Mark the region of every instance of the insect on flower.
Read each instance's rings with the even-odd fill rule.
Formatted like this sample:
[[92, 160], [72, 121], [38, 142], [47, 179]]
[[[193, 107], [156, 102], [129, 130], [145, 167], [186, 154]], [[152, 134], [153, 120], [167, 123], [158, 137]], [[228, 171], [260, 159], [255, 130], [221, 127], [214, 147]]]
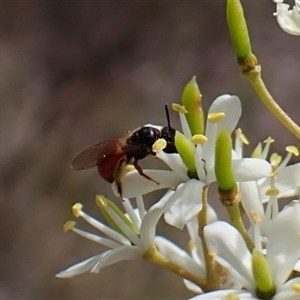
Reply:
[[101, 177], [111, 183], [115, 182], [120, 196], [122, 200], [122, 176], [124, 169], [131, 162], [140, 175], [158, 184], [158, 182], [143, 172], [142, 168], [138, 163], [138, 161], [145, 158], [150, 155], [155, 156], [156, 154], [152, 149], [152, 147], [157, 140], [161, 138], [166, 141], [166, 147], [162, 150], [167, 153], [177, 153], [174, 140], [175, 134], [175, 130], [170, 125], [170, 119], [167, 105], [165, 105], [166, 116], [168, 125], [160, 129], [150, 126], [145, 126], [134, 130], [122, 136], [106, 140], [87, 149], [74, 158], [72, 162], [71, 167], [76, 170], [81, 170], [96, 166]]

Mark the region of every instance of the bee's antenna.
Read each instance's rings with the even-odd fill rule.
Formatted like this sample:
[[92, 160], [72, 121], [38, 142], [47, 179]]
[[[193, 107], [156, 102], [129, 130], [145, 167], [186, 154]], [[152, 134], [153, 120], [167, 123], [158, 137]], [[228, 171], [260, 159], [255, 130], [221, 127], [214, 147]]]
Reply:
[[165, 109], [167, 120], [168, 127], [171, 128], [170, 122], [170, 118], [169, 113], [168, 106], [169, 105], [165, 104]]

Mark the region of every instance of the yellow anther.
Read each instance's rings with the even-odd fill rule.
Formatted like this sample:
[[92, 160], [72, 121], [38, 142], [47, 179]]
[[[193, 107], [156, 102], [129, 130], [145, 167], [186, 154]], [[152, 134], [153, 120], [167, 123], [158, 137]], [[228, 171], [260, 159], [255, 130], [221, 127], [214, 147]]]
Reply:
[[250, 214], [255, 224], [259, 224], [261, 221], [261, 220], [257, 213], [253, 211], [251, 212], [250, 213]]
[[101, 208], [103, 208], [106, 204], [107, 202], [105, 198], [99, 195], [97, 195], [95, 201], [97, 206]]
[[292, 283], [292, 288], [295, 292], [300, 293], [300, 284], [298, 283], [294, 283], [293, 285]]
[[77, 203], [73, 205], [72, 210], [73, 214], [75, 217], [79, 217], [80, 215], [80, 213], [82, 209], [83, 205], [81, 203]]
[[74, 221], [69, 221], [65, 223], [63, 227], [64, 232], [66, 232], [70, 230], [75, 226], [76, 222]]
[[264, 143], [269, 144], [273, 143], [275, 140], [270, 137], [268, 137], [265, 141], [264, 139]]
[[159, 152], [159, 151], [164, 149], [167, 145], [167, 143], [165, 139], [161, 138], [155, 141], [157, 142], [154, 143], [152, 147], [152, 151], [156, 153]]
[[287, 152], [291, 153], [296, 156], [299, 156], [299, 149], [298, 151], [297, 147], [293, 146], [288, 146], [285, 148]]
[[172, 103], [172, 109], [177, 112], [185, 114], [187, 113], [187, 111], [184, 106], [181, 105], [177, 103]]
[[196, 248], [194, 243], [191, 239], [188, 243], [188, 248], [191, 252], [191, 250]]
[[227, 295], [226, 295], [224, 299], [225, 300], [240, 300], [240, 297], [238, 295], [231, 293]]
[[271, 165], [276, 167], [281, 163], [282, 159], [282, 157], [276, 153], [273, 153], [270, 158], [270, 161]]
[[192, 139], [192, 143], [196, 145], [198, 144], [202, 144], [208, 141], [207, 137], [204, 135], [201, 134], [197, 134], [193, 136]]
[[209, 251], [208, 254], [208, 258], [210, 258], [211, 260], [215, 260], [214, 259], [216, 255], [216, 253], [212, 251]]
[[208, 121], [211, 123], [217, 123], [221, 121], [223, 118], [224, 120], [225, 114], [224, 112], [220, 112], [218, 113], [210, 113], [208, 116]]
[[123, 168], [122, 172], [124, 172], [124, 174], [128, 173], [128, 172], [136, 170], [136, 168], [132, 165], [127, 165]]
[[239, 137], [243, 144], [248, 145], [249, 145], [249, 142], [245, 135], [243, 133], [241, 129], [239, 128], [235, 130], [235, 134]]
[[279, 195], [279, 190], [277, 188], [273, 187], [271, 188], [269, 188], [266, 192], [265, 194], [268, 196], [275, 196], [275, 197]]

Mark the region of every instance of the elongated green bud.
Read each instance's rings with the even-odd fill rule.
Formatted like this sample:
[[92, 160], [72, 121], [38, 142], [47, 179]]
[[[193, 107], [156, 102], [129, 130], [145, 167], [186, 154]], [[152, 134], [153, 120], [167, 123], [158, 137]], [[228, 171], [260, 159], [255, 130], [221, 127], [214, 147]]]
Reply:
[[176, 131], [175, 138], [175, 145], [178, 152], [183, 161], [187, 167], [189, 172], [189, 176], [195, 178], [197, 177], [196, 165], [195, 160], [195, 147], [190, 140], [186, 138], [183, 134], [178, 131]]
[[262, 154], [262, 145], [260, 142], [255, 148], [252, 153], [251, 156], [251, 158], [260, 158]]
[[232, 148], [232, 143], [231, 138], [227, 130], [223, 128], [220, 132], [217, 138], [215, 148], [215, 172], [219, 188], [224, 191], [230, 191], [234, 189], [236, 185], [232, 169], [232, 160], [231, 156]]
[[184, 89], [182, 97], [182, 104], [187, 112], [185, 116], [189, 126], [192, 136], [196, 134], [204, 134], [204, 116], [202, 108], [202, 100], [200, 91], [196, 81], [196, 77], [194, 76]]
[[106, 219], [107, 223], [111, 225], [114, 229], [123, 235], [126, 236], [119, 226], [118, 226], [110, 215], [107, 210], [107, 207], [109, 207], [123, 220], [126, 225], [130, 228], [137, 234], [139, 234], [139, 232], [134, 225], [124, 214], [114, 203], [103, 196], [96, 195], [96, 203], [98, 207], [99, 207], [104, 218]]
[[245, 19], [243, 9], [241, 4], [239, 0], [227, 0], [227, 22], [229, 29], [232, 44], [237, 57], [238, 64], [240, 65], [243, 71], [246, 71], [254, 68], [257, 63], [257, 60], [255, 56], [251, 51], [251, 47], [246, 20]]
[[271, 299], [276, 293], [276, 288], [273, 282], [271, 272], [268, 264], [265, 257], [261, 252], [254, 248], [252, 252], [252, 265], [253, 275], [256, 282], [257, 291], [256, 292], [257, 296], [261, 299]]

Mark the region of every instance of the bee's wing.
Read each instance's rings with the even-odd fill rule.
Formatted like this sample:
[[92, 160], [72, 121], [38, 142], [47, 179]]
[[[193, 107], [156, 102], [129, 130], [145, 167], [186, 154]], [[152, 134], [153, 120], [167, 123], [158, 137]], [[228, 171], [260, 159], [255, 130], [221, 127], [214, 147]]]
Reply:
[[121, 145], [124, 141], [124, 137], [120, 137], [118, 138], [110, 139], [95, 145], [87, 149], [74, 158], [71, 164], [71, 167], [76, 170], [81, 170], [89, 168], [101, 163], [102, 160], [112, 155], [118, 155], [122, 152]]

